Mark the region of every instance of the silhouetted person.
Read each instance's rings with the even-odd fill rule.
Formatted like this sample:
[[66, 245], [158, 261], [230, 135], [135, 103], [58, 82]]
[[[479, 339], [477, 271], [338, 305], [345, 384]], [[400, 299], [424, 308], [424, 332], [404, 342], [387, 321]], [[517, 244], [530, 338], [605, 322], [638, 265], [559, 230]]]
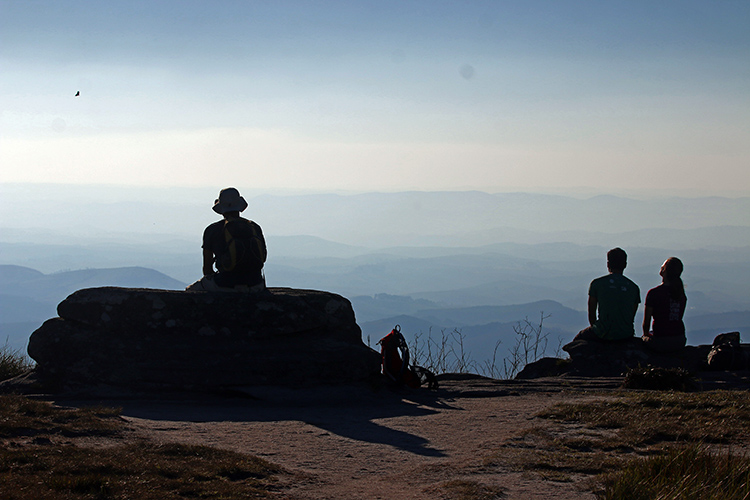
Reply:
[[203, 233], [203, 278], [187, 287], [188, 291], [260, 291], [265, 289], [265, 282], [262, 271], [267, 253], [265, 241], [260, 226], [254, 222], [240, 217], [240, 213], [246, 209], [248, 204], [235, 188], [222, 189], [213, 207], [214, 211], [223, 215], [223, 219], [208, 226]]
[[588, 296], [588, 317], [590, 326], [580, 331], [574, 340], [601, 340], [608, 341], [626, 339], [635, 336], [634, 319], [640, 300], [640, 291], [637, 285], [622, 274], [627, 264], [627, 253], [620, 248], [614, 248], [607, 253], [607, 267], [610, 273], [592, 281], [589, 288]]
[[662, 264], [659, 274], [662, 278], [662, 284], [648, 291], [645, 300], [643, 327], [643, 340], [649, 348], [661, 352], [677, 351], [683, 348], [686, 344], [685, 326], [682, 319], [685, 311], [687, 299], [681, 277], [683, 266], [682, 262], [676, 257], [671, 257]]

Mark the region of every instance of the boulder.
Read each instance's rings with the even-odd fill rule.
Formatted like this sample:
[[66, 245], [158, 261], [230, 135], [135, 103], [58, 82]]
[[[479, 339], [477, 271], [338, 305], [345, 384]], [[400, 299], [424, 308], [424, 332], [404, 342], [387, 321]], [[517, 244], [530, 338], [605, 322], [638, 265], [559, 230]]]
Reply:
[[527, 364], [514, 378], [520, 380], [533, 379], [563, 375], [570, 371], [570, 359], [565, 359], [550, 357], [543, 357], [536, 361]]
[[65, 389], [104, 385], [139, 391], [185, 391], [218, 392], [249, 386], [276, 386], [299, 387], [324, 384], [346, 384], [364, 381], [379, 374], [380, 358], [377, 352], [364, 345], [350, 301], [338, 295], [319, 291], [276, 288], [257, 294], [193, 292], [106, 287], [78, 290], [58, 305], [58, 317], [47, 321], [30, 336], [28, 353], [37, 363], [37, 375], [43, 383]]

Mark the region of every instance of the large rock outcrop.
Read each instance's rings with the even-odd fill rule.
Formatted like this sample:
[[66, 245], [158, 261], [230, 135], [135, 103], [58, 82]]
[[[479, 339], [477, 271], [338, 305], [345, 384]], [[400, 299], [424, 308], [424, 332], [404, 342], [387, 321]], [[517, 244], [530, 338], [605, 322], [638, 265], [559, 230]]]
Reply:
[[190, 292], [106, 287], [78, 290], [58, 305], [58, 317], [47, 321], [31, 335], [27, 352], [37, 363], [37, 375], [43, 383], [65, 389], [86, 387], [111, 386], [139, 391], [197, 391], [214, 392], [243, 387], [272, 385], [296, 387], [323, 384], [346, 384], [365, 380], [379, 373], [379, 354], [363, 344], [350, 302], [341, 296], [319, 291], [273, 288], [260, 294]]

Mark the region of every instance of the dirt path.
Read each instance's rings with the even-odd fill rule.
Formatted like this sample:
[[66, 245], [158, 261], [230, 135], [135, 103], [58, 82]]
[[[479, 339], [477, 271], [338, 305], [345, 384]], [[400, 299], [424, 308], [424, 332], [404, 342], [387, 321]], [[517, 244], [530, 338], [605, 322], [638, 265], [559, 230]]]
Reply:
[[259, 456], [284, 467], [290, 474], [283, 478], [283, 490], [290, 498], [302, 500], [341, 499], [429, 499], [454, 497], [456, 489], [467, 485], [501, 493], [496, 498], [523, 499], [585, 499], [594, 497], [574, 482], [544, 481], [539, 475], [486, 464], [487, 458], [502, 451], [501, 445], [531, 426], [546, 425], [545, 421], [532, 417], [539, 411], [559, 402], [585, 397], [555, 390], [523, 390], [482, 381], [446, 381], [438, 392], [422, 391], [398, 394], [387, 391], [372, 393], [348, 391], [265, 393], [258, 400], [236, 399], [216, 401], [130, 402], [124, 405], [123, 414], [133, 427], [136, 435], [157, 441], [207, 445]]

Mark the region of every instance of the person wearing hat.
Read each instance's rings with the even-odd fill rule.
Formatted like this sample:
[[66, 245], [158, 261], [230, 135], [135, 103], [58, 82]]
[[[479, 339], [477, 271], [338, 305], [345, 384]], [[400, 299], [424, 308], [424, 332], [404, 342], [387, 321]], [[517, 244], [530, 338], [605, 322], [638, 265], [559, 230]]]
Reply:
[[244, 211], [248, 205], [237, 189], [230, 187], [220, 191], [212, 209], [219, 214], [223, 215], [223, 219], [208, 226], [203, 233], [203, 278], [187, 287], [187, 291], [260, 291], [265, 289], [265, 282], [262, 271], [267, 255], [266, 245], [260, 226], [256, 223], [240, 216], [240, 212]]

